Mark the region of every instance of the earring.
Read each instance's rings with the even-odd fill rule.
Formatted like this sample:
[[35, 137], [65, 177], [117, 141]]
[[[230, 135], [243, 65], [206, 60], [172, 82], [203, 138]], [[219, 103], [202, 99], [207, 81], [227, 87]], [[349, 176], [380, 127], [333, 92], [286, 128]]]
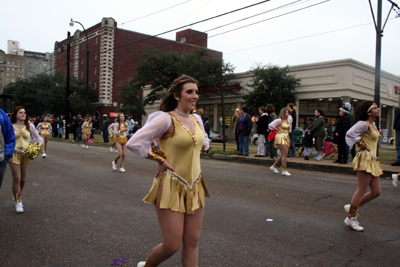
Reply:
[[371, 113], [367, 113], [367, 115], [371, 115]]
[[177, 101], [179, 101], [179, 98], [176, 98]]

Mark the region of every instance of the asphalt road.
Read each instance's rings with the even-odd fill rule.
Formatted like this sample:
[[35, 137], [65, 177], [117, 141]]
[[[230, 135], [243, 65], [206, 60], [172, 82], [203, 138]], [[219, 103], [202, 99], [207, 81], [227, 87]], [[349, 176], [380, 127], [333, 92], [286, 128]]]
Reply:
[[[400, 266], [400, 188], [394, 188], [389, 180], [382, 180], [382, 196], [361, 208], [359, 222], [366, 229], [363, 233], [352, 231], [343, 222], [346, 215], [342, 207], [349, 202], [356, 188], [356, 176], [297, 170], [289, 170], [293, 176], [287, 177], [272, 173], [267, 166], [212, 160], [202, 160], [202, 168], [211, 196], [206, 202], [206, 211], [199, 246], [199, 266], [238, 266], [242, 267], [263, 266]], [[25, 212], [16, 215], [11, 192], [11, 174], [8, 168], [0, 193], [0, 266], [111, 266], [113, 259], [126, 258], [130, 261], [121, 265], [136, 267], [137, 262], [146, 259], [152, 248], [162, 241], [154, 207], [142, 202], [150, 187], [157, 163], [139, 158], [129, 152], [125, 168], [127, 172], [123, 174], [112, 170], [111, 163], [117, 153], [111, 153], [108, 148], [91, 146], [88, 150], [70, 143], [49, 142], [47, 159], [38, 158], [31, 162], [28, 173], [28, 180], [22, 196]], [[161, 266], [181, 266], [179, 252]]]

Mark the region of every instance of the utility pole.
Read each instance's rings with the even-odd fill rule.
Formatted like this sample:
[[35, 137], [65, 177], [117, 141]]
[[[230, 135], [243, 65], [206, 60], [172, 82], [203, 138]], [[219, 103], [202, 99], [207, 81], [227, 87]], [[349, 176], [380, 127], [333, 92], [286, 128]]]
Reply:
[[[392, 5], [389, 11], [384, 24], [382, 28], [382, 0], [377, 0], [377, 20], [375, 20], [375, 16], [372, 7], [371, 0], [369, 0], [369, 3], [374, 22], [376, 31], [376, 49], [375, 72], [375, 89], [374, 100], [377, 105], [380, 106], [380, 92], [381, 70], [381, 52], [383, 32], [385, 26], [392, 10], [395, 8], [399, 9], [398, 5], [392, 1], [388, 0]], [[380, 128], [380, 119], [379, 116], [376, 120], [376, 124], [379, 130]]]
[[71, 35], [69, 31], [68, 30], [67, 39], [67, 63], [66, 61], [67, 67], [66, 87], [66, 123], [65, 139], [69, 139], [69, 122], [70, 120], [69, 111], [70, 113], [69, 108], [70, 88], [70, 48], [71, 50], [70, 41], [70, 37]]

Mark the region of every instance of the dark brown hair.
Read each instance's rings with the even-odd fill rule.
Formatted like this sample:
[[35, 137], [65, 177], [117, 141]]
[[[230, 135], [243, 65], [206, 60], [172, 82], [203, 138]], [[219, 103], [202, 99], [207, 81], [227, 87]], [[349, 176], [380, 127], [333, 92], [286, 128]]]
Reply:
[[261, 109], [263, 113], [267, 113], [265, 112], [267, 111], [265, 107], [259, 107], [259, 111]]
[[267, 104], [266, 109], [268, 114], [270, 114], [274, 112], [275, 112], [275, 106], [274, 108], [273, 104]]
[[175, 93], [177, 97], [181, 97], [181, 93], [183, 89], [183, 86], [187, 83], [194, 83], [198, 86], [200, 85], [199, 84], [197, 80], [187, 75], [181, 75], [181, 76], [175, 79], [172, 83], [166, 95], [163, 99], [159, 107], [160, 112], [161, 111], [168, 112], [174, 110], [177, 106], [177, 101], [174, 96], [173, 93]]
[[[16, 106], [11, 114], [10, 119], [12, 123], [16, 123], [17, 121], [17, 120], [16, 116], [19, 110], [24, 109], [26, 109], [22, 106]], [[27, 114], [26, 117], [24, 121], [24, 123], [26, 127], [26, 128], [30, 133], [30, 127], [29, 122]]]
[[363, 121], [367, 120], [369, 116], [368, 114], [368, 110], [372, 105], [375, 102], [373, 101], [363, 101], [362, 103], [358, 105], [354, 114], [354, 123], [355, 123], [361, 120]]
[[324, 109], [319, 108], [315, 109], [319, 112], [317, 113], [320, 113], [320, 116], [325, 116], [325, 112]]
[[[119, 130], [121, 130], [121, 125], [123, 122], [125, 125], [125, 121], [124, 120], [121, 124], [120, 118], [121, 115], [125, 115], [123, 113], [119, 113], [117, 116], [116, 120], [114, 121], [117, 122], [119, 125]], [[125, 120], [125, 117], [124, 118]]]

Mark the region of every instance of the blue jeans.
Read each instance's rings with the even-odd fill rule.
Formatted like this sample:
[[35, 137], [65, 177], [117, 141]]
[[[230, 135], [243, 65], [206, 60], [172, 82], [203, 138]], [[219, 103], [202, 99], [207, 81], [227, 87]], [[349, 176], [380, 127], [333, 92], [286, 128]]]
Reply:
[[290, 146], [288, 154], [288, 157], [295, 157], [296, 151], [296, 147], [294, 139], [294, 134], [293, 130], [290, 134], [289, 132], [290, 142]]
[[78, 141], [82, 141], [82, 131], [81, 127], [78, 127], [76, 132], [77, 138]]
[[0, 189], [2, 184], [2, 183], [4, 176], [4, 175], [6, 171], [7, 161], [8, 159], [5, 155], [5, 159], [4, 157], [3, 161], [0, 162]]
[[243, 150], [244, 151], [244, 155], [249, 155], [249, 135], [244, 136], [243, 133], [240, 132], [239, 135], [239, 150], [238, 154], [243, 154]]
[[103, 139], [104, 143], [108, 143], [109, 141], [109, 135], [108, 137], [109, 133], [107, 128], [103, 130]]
[[[269, 156], [270, 150], [270, 142], [267, 138], [265, 144], [266, 149], [265, 147], [265, 156]], [[268, 138], [268, 136], [265, 137]]]
[[400, 130], [396, 130], [395, 137], [395, 144], [397, 155], [396, 162], [400, 162]]

